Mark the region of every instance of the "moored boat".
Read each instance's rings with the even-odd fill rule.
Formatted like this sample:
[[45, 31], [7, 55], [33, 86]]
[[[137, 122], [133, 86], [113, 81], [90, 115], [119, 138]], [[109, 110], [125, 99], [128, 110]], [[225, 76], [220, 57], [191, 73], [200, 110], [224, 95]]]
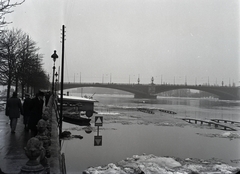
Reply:
[[69, 123], [77, 125], [90, 125], [90, 123], [91, 119], [89, 118], [85, 118], [79, 115], [81, 114], [74, 112], [66, 112], [64, 113], [63, 114], [63, 121]]
[[[70, 96], [63, 95], [63, 104], [64, 110], [69, 110], [69, 108], [74, 109], [74, 110], [80, 112], [78, 113], [84, 112], [87, 117], [90, 117], [94, 114], [92, 113], [96, 113], [96, 111], [94, 111], [94, 103], [99, 101], [96, 100], [82, 97]], [[58, 99], [59, 103], [60, 101], [60, 95]]]

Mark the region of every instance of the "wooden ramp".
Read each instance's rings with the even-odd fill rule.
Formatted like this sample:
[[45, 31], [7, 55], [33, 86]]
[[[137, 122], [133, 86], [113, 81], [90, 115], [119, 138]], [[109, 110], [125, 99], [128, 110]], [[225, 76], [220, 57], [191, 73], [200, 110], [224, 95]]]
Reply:
[[137, 108], [137, 110], [142, 112], [150, 114], [154, 114], [153, 110], [146, 108]]
[[176, 112], [163, 109], [159, 109], [160, 112], [162, 112], [170, 114], [178, 114]]
[[220, 123], [214, 121], [208, 120], [203, 120], [191, 118], [181, 118], [181, 119], [190, 123], [193, 123], [198, 124], [196, 123], [203, 124], [205, 123], [209, 126], [214, 125], [216, 129], [217, 128], [223, 128], [224, 130], [237, 131], [237, 129], [234, 129], [236, 128], [230, 126], [226, 124]]
[[233, 124], [240, 124], [240, 122], [231, 120], [221, 119], [212, 119], [210, 120], [218, 123], [220, 123], [221, 122]]

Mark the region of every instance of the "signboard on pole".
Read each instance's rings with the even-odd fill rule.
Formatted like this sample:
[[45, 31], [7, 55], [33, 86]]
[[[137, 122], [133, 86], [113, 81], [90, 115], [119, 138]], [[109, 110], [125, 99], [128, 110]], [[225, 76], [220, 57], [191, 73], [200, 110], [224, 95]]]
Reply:
[[95, 126], [102, 126], [103, 124], [103, 116], [95, 116]]
[[102, 136], [94, 136], [94, 146], [102, 146]]

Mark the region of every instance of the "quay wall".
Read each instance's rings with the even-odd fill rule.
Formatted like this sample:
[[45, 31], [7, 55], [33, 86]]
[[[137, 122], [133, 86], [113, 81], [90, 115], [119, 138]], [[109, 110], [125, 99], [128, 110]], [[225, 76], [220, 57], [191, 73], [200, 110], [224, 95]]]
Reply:
[[49, 101], [48, 106], [51, 109], [52, 113], [51, 115], [52, 119], [52, 125], [51, 136], [51, 145], [49, 148], [49, 149], [51, 153], [51, 157], [47, 160], [49, 160], [50, 170], [50, 174], [62, 174], [63, 172], [62, 165], [64, 162], [61, 157], [61, 151], [60, 146], [59, 133], [58, 120], [57, 120], [59, 116], [56, 111], [57, 109], [57, 107], [54, 101], [54, 97], [51, 97]]

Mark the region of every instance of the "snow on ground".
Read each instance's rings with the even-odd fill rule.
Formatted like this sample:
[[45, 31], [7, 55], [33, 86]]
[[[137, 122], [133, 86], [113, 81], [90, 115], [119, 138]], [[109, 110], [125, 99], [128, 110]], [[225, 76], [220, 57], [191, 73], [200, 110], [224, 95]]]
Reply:
[[193, 159], [188, 158], [184, 160], [171, 158], [172, 157], [158, 157], [151, 154], [149, 155], [135, 155], [132, 157], [121, 161], [116, 164], [111, 163], [105, 166], [91, 167], [84, 171], [83, 174], [212, 174], [234, 174], [240, 171], [240, 168], [230, 166], [217, 161], [211, 160], [213, 161], [208, 161]]

